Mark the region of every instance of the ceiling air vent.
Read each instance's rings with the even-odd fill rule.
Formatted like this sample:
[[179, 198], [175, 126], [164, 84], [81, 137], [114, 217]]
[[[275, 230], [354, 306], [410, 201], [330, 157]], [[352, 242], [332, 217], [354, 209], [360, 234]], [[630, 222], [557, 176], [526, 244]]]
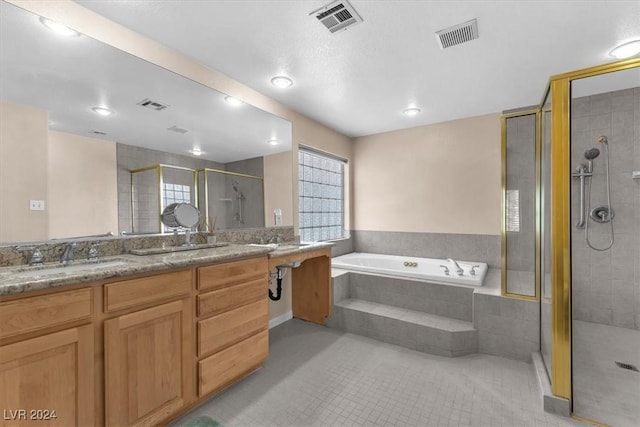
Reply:
[[147, 98], [143, 100], [136, 104], [152, 110], [159, 111], [166, 109], [169, 105], [150, 100], [150, 99]]
[[183, 128], [178, 127], [174, 125], [174, 126], [171, 127], [167, 129], [167, 130], [182, 134], [184, 134], [188, 132], [188, 130]]
[[336, 0], [315, 11], [310, 14], [322, 23], [332, 34], [342, 30], [345, 30], [349, 27], [363, 21], [359, 14], [355, 10], [351, 4], [346, 0]]
[[446, 28], [436, 32], [436, 37], [438, 41], [440, 48], [443, 49], [464, 43], [479, 38], [477, 19], [474, 19], [469, 21]]
[[107, 133], [102, 131], [96, 130], [92, 130], [91, 133], [93, 133], [95, 135], [102, 136], [106, 136], [107, 134]]

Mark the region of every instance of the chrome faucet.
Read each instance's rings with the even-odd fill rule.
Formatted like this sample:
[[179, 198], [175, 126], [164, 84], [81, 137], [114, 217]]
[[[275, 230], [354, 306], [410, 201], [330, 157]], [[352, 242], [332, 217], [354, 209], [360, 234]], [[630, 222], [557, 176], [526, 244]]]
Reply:
[[93, 244], [89, 250], [87, 259], [89, 263], [95, 263], [99, 262], [100, 258], [99, 249], [97, 244]]
[[31, 253], [29, 257], [28, 262], [29, 266], [42, 266], [44, 261], [44, 257], [42, 253], [39, 248], [35, 247], [19, 247], [19, 246], [15, 249], [22, 252], [30, 251]]
[[77, 243], [73, 242], [66, 245], [60, 259], [60, 263], [65, 264], [65, 265], [74, 261], [75, 257], [74, 251], [76, 246], [77, 246]]
[[276, 235], [269, 239], [269, 243], [271, 244], [276, 243], [274, 244], [278, 244], [282, 243], [282, 236], [279, 234]]
[[449, 258], [446, 260], [452, 263], [455, 269], [458, 276], [462, 276], [464, 272], [462, 268], [460, 266], [454, 259], [450, 258]]

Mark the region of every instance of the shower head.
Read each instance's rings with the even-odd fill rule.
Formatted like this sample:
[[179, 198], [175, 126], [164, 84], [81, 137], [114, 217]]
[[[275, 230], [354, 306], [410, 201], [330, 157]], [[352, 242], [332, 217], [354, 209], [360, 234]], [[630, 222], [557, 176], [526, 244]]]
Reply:
[[598, 143], [608, 144], [608, 140], [606, 136], [599, 136], [597, 140]]
[[593, 148], [586, 151], [585, 151], [584, 155], [586, 159], [590, 161], [598, 157], [601, 151], [596, 148]]

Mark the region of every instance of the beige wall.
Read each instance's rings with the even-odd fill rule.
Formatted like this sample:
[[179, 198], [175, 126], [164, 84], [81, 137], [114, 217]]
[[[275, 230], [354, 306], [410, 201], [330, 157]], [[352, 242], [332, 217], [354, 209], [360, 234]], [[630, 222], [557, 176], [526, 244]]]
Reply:
[[48, 210], [50, 238], [59, 238], [110, 233], [118, 234], [117, 175], [116, 143], [112, 142], [60, 132], [49, 131], [48, 185], [49, 203]]
[[263, 157], [264, 167], [265, 218], [265, 227], [274, 226], [274, 209], [278, 208], [282, 210], [282, 225], [293, 225], [293, 200], [292, 179], [293, 173], [291, 159], [292, 153], [291, 151]]
[[367, 230], [500, 235], [501, 183], [500, 114], [487, 115], [357, 138], [354, 144], [354, 156], [357, 160], [354, 172], [354, 184], [358, 189], [354, 199], [354, 218], [356, 230]]
[[[46, 239], [48, 235], [47, 206], [47, 151], [48, 116], [47, 111], [31, 107], [4, 102], [0, 102], [0, 242], [8, 242]], [[45, 200], [45, 211], [30, 211], [29, 200]]]

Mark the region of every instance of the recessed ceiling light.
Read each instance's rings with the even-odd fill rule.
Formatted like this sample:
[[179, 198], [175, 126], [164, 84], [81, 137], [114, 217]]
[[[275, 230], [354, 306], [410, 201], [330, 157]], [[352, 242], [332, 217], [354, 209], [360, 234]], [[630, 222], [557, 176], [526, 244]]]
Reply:
[[57, 34], [68, 37], [72, 37], [79, 36], [80, 33], [70, 28], [58, 23], [44, 17], [40, 17], [40, 22], [49, 29]]
[[113, 114], [115, 113], [111, 110], [105, 107], [93, 107], [92, 110], [93, 111], [98, 114], [102, 116], [108, 116]]
[[189, 150], [190, 153], [196, 156], [199, 156], [203, 154], [203, 152], [199, 149], [201, 148], [194, 147], [193, 149]]
[[403, 114], [404, 114], [407, 116], [411, 117], [415, 116], [421, 112], [422, 111], [418, 108], [413, 107], [403, 110]]
[[620, 59], [628, 58], [637, 55], [640, 51], [640, 39], [636, 40], [633, 40], [622, 44], [612, 49], [609, 53], [610, 56]]
[[293, 82], [290, 78], [283, 76], [276, 76], [271, 79], [272, 86], [273, 85], [278, 88], [287, 88], [291, 86], [292, 86]]
[[270, 139], [268, 142], [269, 144], [273, 146], [281, 144], [280, 143], [280, 141], [276, 139]]
[[225, 98], [224, 98], [227, 103], [232, 106], [238, 106], [244, 103], [236, 98], [229, 96], [225, 96]]

